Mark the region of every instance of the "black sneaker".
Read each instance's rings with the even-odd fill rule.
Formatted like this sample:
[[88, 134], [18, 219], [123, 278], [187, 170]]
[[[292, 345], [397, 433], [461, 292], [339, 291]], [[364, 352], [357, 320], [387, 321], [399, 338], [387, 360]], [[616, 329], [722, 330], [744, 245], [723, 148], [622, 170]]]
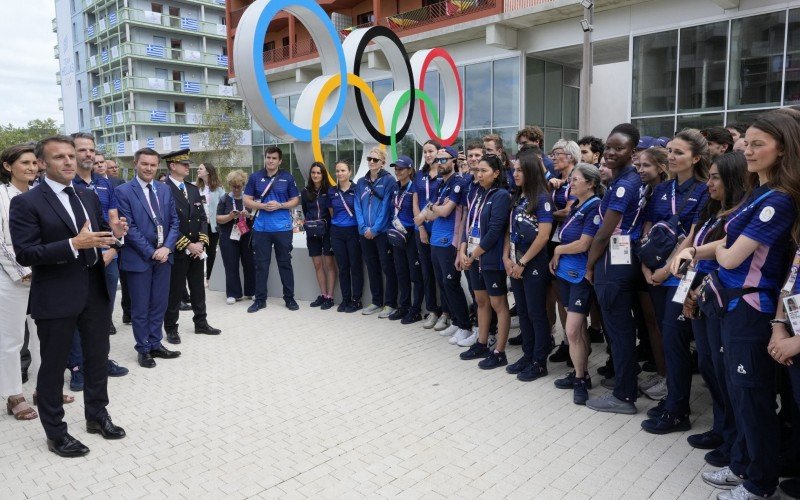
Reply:
[[266, 302], [264, 301], [259, 300], [255, 300], [247, 310], [248, 313], [254, 313], [260, 310], [261, 309], [266, 308]]
[[392, 313], [388, 316], [388, 319], [393, 321], [400, 320], [405, 317], [408, 313], [408, 311], [406, 310], [400, 309], [398, 308]]
[[526, 369], [522, 371], [517, 375], [517, 380], [525, 382], [533, 381], [537, 379], [547, 375], [547, 370], [546, 366], [542, 366], [539, 362], [532, 362]]
[[657, 367], [654, 361], [649, 360], [644, 362], [641, 366], [641, 370], [648, 373], [653, 373], [657, 371]]
[[708, 452], [704, 456], [705, 462], [712, 466], [720, 468], [730, 466], [730, 457], [729, 453], [724, 452], [721, 448], [717, 448]]
[[348, 304], [349, 306], [349, 301], [347, 301], [343, 300], [339, 305], [337, 308], [337, 312], [347, 312]]
[[647, 416], [650, 418], [659, 418], [662, 414], [666, 412], [666, 400], [662, 398], [655, 407], [651, 408], [647, 411]]
[[695, 434], [688, 436], [687, 440], [688, 444], [694, 448], [701, 449], [713, 450], [721, 446], [725, 440], [720, 435], [710, 430], [699, 434]]
[[117, 332], [115, 325], [112, 322], [109, 327], [109, 335], [115, 335]]
[[604, 343], [604, 337], [602, 329], [597, 328], [593, 327], [588, 327], [587, 332], [590, 338], [590, 343]]
[[605, 378], [612, 378], [615, 376], [615, 372], [612, 358], [609, 356], [604, 366], [599, 367], [597, 370], [598, 374]]
[[461, 360], [472, 360], [481, 358], [485, 358], [491, 354], [487, 345], [477, 342], [466, 351], [459, 355]]
[[334, 302], [332, 297], [327, 297], [323, 302], [320, 307], [320, 309], [325, 310], [332, 308], [334, 304]]
[[575, 378], [573, 388], [573, 403], [577, 405], [584, 405], [589, 398], [588, 391], [591, 387], [591, 381], [586, 379], [581, 379]]
[[554, 387], [561, 389], [573, 389], [576, 378], [576, 374], [575, 371], [571, 371], [563, 378], [554, 380]]
[[130, 325], [132, 321], [131, 318], [132, 317], [128, 314], [124, 314], [123, 312], [122, 320], [123, 324], [125, 324]]
[[524, 357], [515, 362], [516, 363], [511, 364], [506, 367], [506, 372], [510, 374], [516, 375], [526, 369], [532, 362]]
[[401, 324], [407, 325], [408, 324], [412, 324], [416, 322], [418, 322], [422, 320], [422, 315], [418, 312], [409, 312], [406, 316], [401, 319]]
[[482, 360], [477, 364], [480, 369], [487, 370], [494, 369], [508, 364], [506, 356], [504, 352], [492, 352], [486, 358]]
[[299, 310], [299, 306], [295, 300], [294, 298], [286, 298], [285, 300], [285, 304], [287, 308], [291, 311], [295, 311]]
[[362, 309], [363, 305], [361, 301], [359, 300], [351, 300], [347, 306], [345, 310], [345, 312], [350, 313], [352, 313]]
[[521, 346], [523, 342], [521, 334], [517, 335], [517, 336], [509, 338], [507, 343], [510, 345], [517, 346]]
[[324, 303], [326, 299], [322, 295], [318, 296], [316, 300], [310, 303], [310, 307], [320, 307]]
[[557, 348], [555, 352], [549, 356], [548, 360], [553, 363], [564, 362], [570, 359], [569, 356], [569, 349], [568, 345], [563, 341]]
[[691, 429], [691, 423], [688, 414], [679, 415], [666, 411], [658, 418], [653, 418], [642, 421], [641, 426], [643, 430], [649, 433], [659, 435], [674, 432], [683, 432]]

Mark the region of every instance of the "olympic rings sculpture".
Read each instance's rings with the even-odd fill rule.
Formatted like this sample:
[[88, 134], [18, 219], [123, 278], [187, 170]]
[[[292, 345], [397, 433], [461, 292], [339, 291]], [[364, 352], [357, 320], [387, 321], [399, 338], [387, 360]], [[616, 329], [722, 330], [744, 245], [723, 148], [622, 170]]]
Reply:
[[[355, 138], [364, 143], [363, 155], [356, 177], [366, 172], [366, 155], [372, 147], [390, 148], [389, 160], [396, 159], [396, 144], [411, 131], [420, 143], [430, 138], [444, 145], [451, 145], [458, 137], [463, 117], [462, 86], [455, 63], [447, 51], [439, 48], [418, 51], [410, 58], [398, 36], [386, 26], [376, 26], [353, 30], [340, 44], [339, 33], [325, 11], [314, 0], [258, 0], [247, 8], [238, 25], [233, 51], [238, 87], [249, 110], [260, 126], [283, 141], [294, 142], [298, 165], [308, 165], [313, 161], [323, 161], [321, 141], [341, 123], [351, 130]], [[300, 95], [292, 121], [282, 114], [270, 91], [263, 60], [263, 44], [271, 20], [281, 11], [288, 12], [307, 28], [318, 50], [322, 74], [309, 82]], [[365, 80], [361, 78], [361, 60], [371, 42], [384, 54], [396, 87], [380, 103]], [[444, 91], [445, 109], [443, 115], [424, 89], [426, 73], [432, 68], [437, 69]]]

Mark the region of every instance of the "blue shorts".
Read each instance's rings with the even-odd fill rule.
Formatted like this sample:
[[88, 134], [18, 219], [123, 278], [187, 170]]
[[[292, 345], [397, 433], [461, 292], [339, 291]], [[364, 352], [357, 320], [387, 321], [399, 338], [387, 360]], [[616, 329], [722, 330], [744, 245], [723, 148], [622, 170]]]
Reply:
[[562, 305], [570, 312], [588, 315], [591, 308], [592, 298], [592, 287], [585, 278], [579, 283], [571, 283], [558, 277], [557, 281]]
[[323, 237], [318, 237], [306, 236], [308, 252], [310, 257], [323, 256], [332, 256], [333, 252], [330, 234], [330, 230], [328, 230]]
[[486, 291], [489, 296], [502, 296], [508, 293], [506, 274], [504, 270], [486, 270], [478, 271], [478, 264], [476, 261], [468, 271], [468, 278], [474, 291]]

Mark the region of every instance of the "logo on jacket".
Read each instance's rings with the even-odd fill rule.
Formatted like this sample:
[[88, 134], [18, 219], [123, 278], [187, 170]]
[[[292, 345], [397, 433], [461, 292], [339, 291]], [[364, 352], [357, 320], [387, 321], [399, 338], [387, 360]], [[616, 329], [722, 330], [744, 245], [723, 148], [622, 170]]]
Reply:
[[748, 374], [742, 364], [739, 364], [737, 368], [737, 373], [744, 375]]
[[582, 306], [582, 302], [579, 298], [578, 301], [577, 299], [574, 305], [577, 306]]

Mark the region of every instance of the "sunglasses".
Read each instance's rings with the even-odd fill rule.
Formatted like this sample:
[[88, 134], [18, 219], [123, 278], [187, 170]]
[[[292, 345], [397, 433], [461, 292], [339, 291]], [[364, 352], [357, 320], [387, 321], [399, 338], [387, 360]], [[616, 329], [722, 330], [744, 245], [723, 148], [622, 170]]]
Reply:
[[378, 163], [382, 161], [381, 159], [373, 157], [367, 157], [367, 161], [371, 163]]
[[436, 157], [435, 162], [439, 164], [444, 164], [453, 159], [452, 157], [449, 157], [445, 158], [437, 158]]

